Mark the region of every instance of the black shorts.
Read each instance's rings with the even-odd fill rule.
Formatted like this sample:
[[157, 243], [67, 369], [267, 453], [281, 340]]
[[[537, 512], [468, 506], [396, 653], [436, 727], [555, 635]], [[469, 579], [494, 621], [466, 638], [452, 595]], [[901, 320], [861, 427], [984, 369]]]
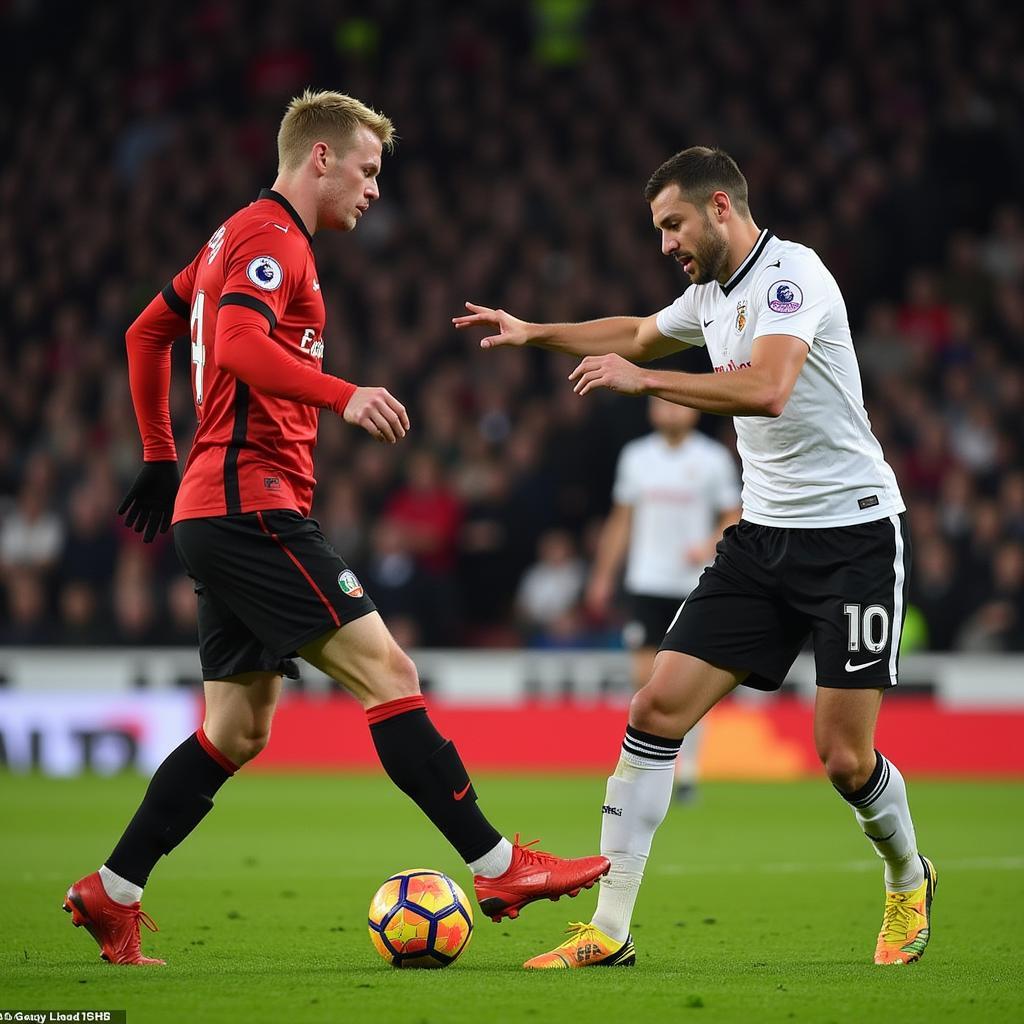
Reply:
[[706, 570], [669, 629], [660, 648], [687, 653], [720, 667], [750, 672], [745, 685], [769, 691], [780, 687], [807, 637], [812, 638], [818, 686], [853, 688], [886, 688], [897, 684], [899, 642], [905, 613], [911, 549], [905, 514], [862, 524], [836, 528], [802, 529], [766, 527], [743, 520], [727, 529], [717, 547], [715, 562]]
[[297, 678], [297, 669], [290, 661], [301, 646], [376, 609], [354, 574], [326, 540], [317, 522], [291, 510], [267, 510], [259, 512], [179, 521], [173, 527], [176, 550], [188, 574], [194, 581], [197, 594], [200, 656], [204, 679], [221, 679], [245, 672], [275, 670]]
[[656, 648], [660, 643], [683, 601], [682, 597], [667, 597], [643, 594], [630, 594], [629, 599], [629, 621], [623, 626], [623, 640], [626, 646], [632, 650], [647, 648]]

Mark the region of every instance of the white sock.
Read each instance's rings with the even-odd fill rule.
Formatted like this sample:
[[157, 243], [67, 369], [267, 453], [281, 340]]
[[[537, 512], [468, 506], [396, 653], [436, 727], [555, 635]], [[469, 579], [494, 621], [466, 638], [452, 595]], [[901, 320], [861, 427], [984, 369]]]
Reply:
[[598, 905], [591, 922], [600, 930], [620, 943], [629, 936], [632, 915], [655, 832], [664, 819], [671, 801], [674, 778], [673, 767], [681, 741], [669, 740], [643, 733], [628, 727], [619, 761], [613, 775], [608, 779], [602, 815], [601, 852], [611, 860], [610, 872], [600, 882]]
[[468, 863], [468, 867], [474, 875], [481, 875], [487, 877], [496, 877], [506, 872], [511, 864], [512, 852], [512, 844], [503, 836], [494, 847], [480, 858]]
[[98, 871], [106, 894], [115, 902], [126, 905], [140, 902], [143, 891], [141, 887], [129, 881], [103, 865]]
[[903, 892], [915, 890], [924, 880], [924, 869], [918, 852], [915, 832], [909, 809], [905, 782], [900, 772], [887, 758], [877, 752], [876, 766], [867, 784], [854, 794], [842, 794], [853, 808], [856, 819], [878, 855], [883, 860], [886, 890], [890, 892]]

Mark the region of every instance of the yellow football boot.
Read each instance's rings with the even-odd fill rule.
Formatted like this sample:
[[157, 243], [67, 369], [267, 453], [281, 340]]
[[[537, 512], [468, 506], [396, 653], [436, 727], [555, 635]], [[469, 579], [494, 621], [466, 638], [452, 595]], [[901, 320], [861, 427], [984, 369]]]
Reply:
[[570, 937], [552, 951], [541, 954], [525, 962], [523, 966], [529, 969], [558, 969], [597, 966], [634, 966], [636, 961], [635, 949], [630, 935], [621, 943], [609, 937], [590, 923], [574, 922], [566, 930]]
[[920, 887], [910, 892], [887, 893], [882, 926], [877, 942], [873, 963], [881, 965], [914, 963], [922, 957], [930, 937], [930, 915], [932, 900], [937, 884], [937, 873], [932, 863], [927, 858], [920, 856], [926, 876]]

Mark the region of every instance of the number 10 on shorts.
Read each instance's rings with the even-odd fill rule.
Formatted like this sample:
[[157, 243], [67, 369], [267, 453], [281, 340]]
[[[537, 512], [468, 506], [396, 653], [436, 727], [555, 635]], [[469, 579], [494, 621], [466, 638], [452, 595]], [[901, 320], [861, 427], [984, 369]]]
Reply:
[[888, 610], [883, 605], [873, 604], [863, 608], [861, 604], [844, 603], [844, 612], [848, 621], [848, 651], [857, 652], [863, 649], [871, 653], [879, 653], [885, 648], [889, 638], [890, 626], [890, 618]]

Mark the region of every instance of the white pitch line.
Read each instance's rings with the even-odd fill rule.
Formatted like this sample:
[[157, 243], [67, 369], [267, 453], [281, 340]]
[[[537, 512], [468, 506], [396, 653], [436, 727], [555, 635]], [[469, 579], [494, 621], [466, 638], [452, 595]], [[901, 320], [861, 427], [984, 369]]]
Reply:
[[[656, 874], [673, 875], [758, 874], [831, 873], [853, 873], [877, 870], [881, 863], [876, 859], [833, 862], [787, 862], [723, 865], [652, 864], [652, 872]], [[943, 858], [936, 863], [940, 870], [978, 870], [1017, 871], [1024, 870], [1024, 857], [992, 857], [948, 860]]]

